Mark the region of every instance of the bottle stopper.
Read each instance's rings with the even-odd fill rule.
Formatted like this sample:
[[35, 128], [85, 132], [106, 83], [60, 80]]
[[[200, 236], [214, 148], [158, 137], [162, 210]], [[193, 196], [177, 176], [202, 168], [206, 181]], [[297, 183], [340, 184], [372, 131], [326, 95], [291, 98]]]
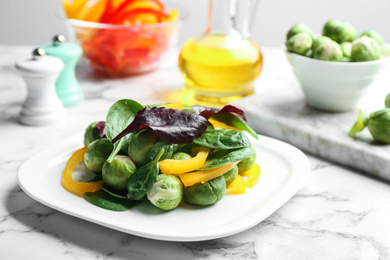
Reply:
[[64, 119], [65, 112], [62, 103], [56, 93], [55, 83], [60, 73], [64, 66], [63, 62], [58, 58], [46, 55], [44, 49], [38, 48], [33, 50], [32, 57], [26, 57], [21, 59], [16, 62], [15, 66], [23, 78], [27, 86], [27, 97], [22, 106], [22, 109], [19, 115], [19, 120], [22, 124], [34, 126], [39, 126], [50, 125], [58, 123]]
[[82, 50], [80, 46], [76, 44], [72, 43], [66, 42], [66, 38], [62, 35], [55, 35], [52, 40], [52, 43], [42, 46], [42, 47], [46, 52], [46, 54], [59, 58], [64, 62], [64, 68], [60, 74], [56, 83], [56, 91], [58, 96], [62, 102], [65, 107], [68, 107], [76, 105], [80, 103], [84, 100], [84, 93], [83, 93], [75, 75], [76, 65], [79, 59], [82, 54]]

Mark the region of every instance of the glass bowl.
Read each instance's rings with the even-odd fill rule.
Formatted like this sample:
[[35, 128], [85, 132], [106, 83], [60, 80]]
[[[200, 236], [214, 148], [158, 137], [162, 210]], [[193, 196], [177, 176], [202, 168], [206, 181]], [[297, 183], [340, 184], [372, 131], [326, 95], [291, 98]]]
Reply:
[[144, 73], [155, 70], [164, 58], [175, 46], [177, 41], [180, 24], [180, 20], [150, 24], [131, 26], [114, 25], [101, 23], [90, 22], [72, 19], [67, 19], [67, 24], [74, 39], [83, 48], [83, 56], [93, 71], [99, 75], [111, 77], [121, 77]]

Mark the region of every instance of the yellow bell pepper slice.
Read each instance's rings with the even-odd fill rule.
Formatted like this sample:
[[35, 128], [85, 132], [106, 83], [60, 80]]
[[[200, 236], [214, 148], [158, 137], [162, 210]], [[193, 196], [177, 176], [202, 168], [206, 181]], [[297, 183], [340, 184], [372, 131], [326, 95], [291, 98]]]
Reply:
[[88, 149], [88, 145], [76, 151], [72, 156], [71, 156], [67, 162], [63, 173], [62, 180], [62, 184], [65, 189], [74, 194], [81, 197], [87, 192], [94, 192], [100, 190], [102, 185], [103, 185], [103, 181], [93, 182], [80, 182], [74, 181], [72, 175], [77, 165], [84, 160], [84, 155]]
[[67, 0], [63, 0], [62, 3], [65, 14], [67, 18], [70, 18], [71, 15], [70, 4]]
[[246, 184], [244, 179], [241, 175], [237, 175], [236, 179], [227, 187], [226, 194], [244, 194], [246, 189]]
[[79, 18], [86, 21], [95, 22], [99, 22], [100, 19], [105, 9], [107, 0], [101, 0], [97, 2], [89, 8], [88, 7], [88, 11], [83, 18], [81, 17]]
[[167, 103], [169, 104], [162, 105], [159, 107], [164, 107], [168, 109], [175, 109], [182, 110], [183, 106], [184, 106], [183, 103]]
[[230, 126], [222, 122], [217, 121], [211, 118], [209, 119], [208, 120], [213, 127], [217, 129], [218, 128], [222, 129], [226, 129], [237, 130], [242, 131], [242, 130], [232, 126]]
[[242, 175], [248, 176], [247, 180], [246, 181], [246, 186], [249, 188], [251, 188], [255, 186], [259, 181], [261, 170], [259, 165], [255, 163], [251, 168], [244, 172], [239, 173]]
[[195, 157], [191, 158], [192, 159], [179, 160], [169, 159], [163, 160], [159, 162], [159, 167], [162, 173], [167, 174], [174, 174], [185, 173], [197, 170], [203, 166], [208, 156], [210, 149], [208, 148], [203, 147], [198, 150], [198, 151]]
[[233, 168], [234, 166], [238, 164], [238, 162], [234, 162], [234, 163], [229, 164], [219, 167], [207, 170], [197, 171], [196, 172], [184, 173], [178, 174], [184, 186], [191, 186], [197, 183], [204, 183], [208, 181], [216, 178], [222, 175]]

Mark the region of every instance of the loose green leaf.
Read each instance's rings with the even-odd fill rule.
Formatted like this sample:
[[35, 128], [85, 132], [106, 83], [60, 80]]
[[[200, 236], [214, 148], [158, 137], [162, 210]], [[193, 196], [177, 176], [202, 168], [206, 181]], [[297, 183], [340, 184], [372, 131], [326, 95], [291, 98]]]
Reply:
[[206, 170], [219, 167], [225, 165], [240, 161], [249, 157], [254, 153], [254, 150], [250, 147], [246, 147], [244, 148], [225, 150], [219, 150], [211, 154], [204, 164], [199, 170]]
[[92, 204], [101, 208], [114, 211], [126, 211], [130, 209], [142, 201], [138, 201], [118, 198], [111, 195], [103, 190], [98, 190], [100, 191], [92, 192], [87, 192], [84, 196], [87, 201]]
[[357, 120], [353, 126], [350, 130], [348, 134], [351, 137], [357, 137], [360, 132], [367, 126], [368, 122], [368, 116], [364, 111], [360, 110], [359, 111], [359, 115]]
[[244, 120], [232, 114], [226, 113], [220, 113], [212, 116], [211, 118], [217, 121], [222, 122], [230, 126], [232, 126], [245, 131], [247, 132], [256, 139], [258, 139], [257, 133], [250, 127], [246, 124]]
[[[137, 112], [143, 108], [143, 106], [137, 102], [129, 99], [124, 99], [116, 102], [111, 106], [107, 114], [105, 125], [105, 129], [107, 138], [111, 141], [120, 133], [133, 121]], [[121, 150], [125, 150], [128, 145], [131, 135], [128, 135], [119, 141], [115, 143], [113, 151], [108, 159], [110, 163], [115, 156]], [[127, 151], [124, 152], [127, 153]]]
[[194, 139], [195, 144], [213, 149], [231, 149], [247, 147], [251, 146], [250, 140], [248, 138], [242, 131], [225, 129], [218, 129], [211, 131], [206, 131], [203, 135], [199, 137]]
[[162, 148], [156, 158], [152, 161], [137, 169], [130, 177], [127, 184], [128, 193], [128, 197], [132, 199], [138, 200], [145, 196], [147, 192], [152, 186], [156, 179], [159, 172], [158, 162], [164, 152]]

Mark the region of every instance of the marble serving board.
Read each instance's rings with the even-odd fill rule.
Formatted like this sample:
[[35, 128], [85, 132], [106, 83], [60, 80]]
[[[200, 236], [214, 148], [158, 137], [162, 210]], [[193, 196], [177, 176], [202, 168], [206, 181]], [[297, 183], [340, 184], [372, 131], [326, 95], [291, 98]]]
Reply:
[[[368, 130], [364, 130], [358, 138], [354, 139], [348, 136], [348, 132], [358, 117], [358, 110], [339, 113], [331, 113], [318, 110], [311, 107], [307, 104], [297, 82], [292, 77], [283, 78], [283, 74], [278, 80], [269, 81], [263, 80], [268, 90], [243, 99], [233, 104], [245, 110], [249, 124], [259, 133], [279, 139], [320, 157], [390, 181], [390, 145], [381, 144], [373, 140]], [[370, 92], [362, 102], [361, 108], [369, 113], [384, 107], [385, 93], [390, 92], [390, 83], [387, 76], [382, 74], [375, 82]], [[268, 84], [274, 84], [271, 88]]]
[[[390, 181], [390, 145], [380, 144], [374, 140], [367, 129], [363, 130], [359, 138], [354, 139], [349, 137], [348, 133], [358, 117], [358, 110], [340, 113], [334, 113], [317, 110], [308, 105], [293, 71], [284, 54], [281, 50], [274, 50], [264, 54], [264, 67], [259, 78], [256, 82], [256, 94], [242, 99], [233, 104], [245, 110], [249, 123], [258, 133], [279, 139], [320, 157], [386, 180]], [[384, 108], [384, 99], [390, 91], [390, 64], [387, 64], [378, 74], [377, 78], [372, 82], [370, 87], [360, 104], [359, 108], [368, 113]]]

